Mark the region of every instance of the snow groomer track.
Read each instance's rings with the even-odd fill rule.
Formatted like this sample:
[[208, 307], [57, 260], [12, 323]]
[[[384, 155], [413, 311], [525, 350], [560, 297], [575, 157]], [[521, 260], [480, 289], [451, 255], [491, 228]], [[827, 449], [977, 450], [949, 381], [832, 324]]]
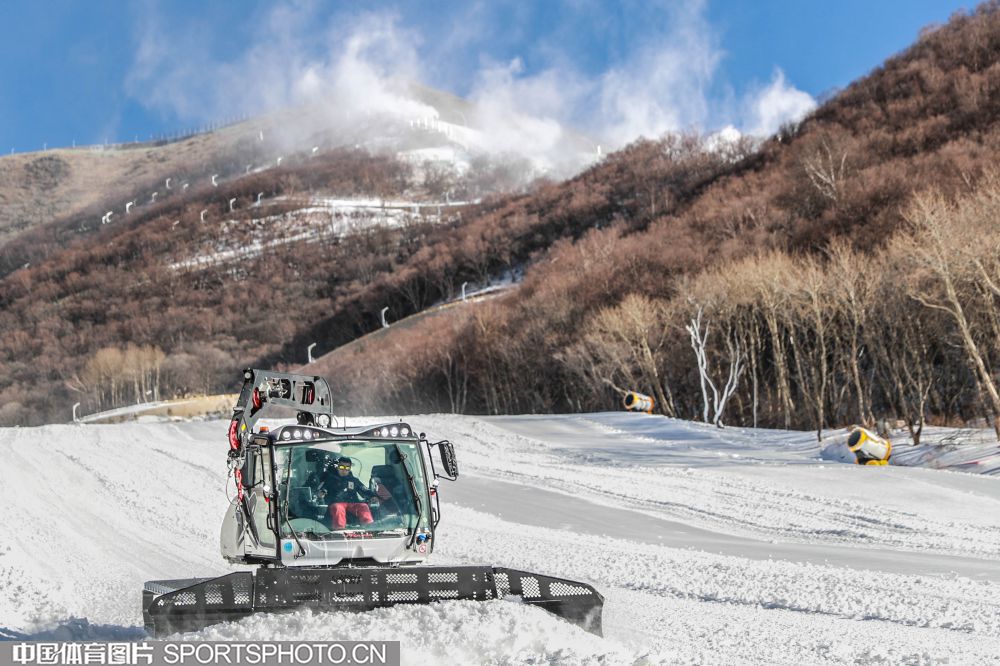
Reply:
[[[1000, 493], [995, 442], [945, 448], [896, 446], [898, 461], [916, 466], [864, 467], [842, 463], [835, 432], [823, 448], [813, 434], [714, 427], [644, 415], [608, 413], [571, 416], [494, 417], [412, 416], [405, 420], [423, 432], [454, 441], [463, 476], [448, 487], [435, 562], [445, 567], [484, 563], [588, 582], [605, 595], [603, 639], [537, 608], [508, 601], [458, 601], [377, 609], [369, 612], [262, 614], [182, 635], [187, 639], [401, 640], [404, 663], [622, 663], [1000, 663]], [[0, 446], [5, 462], [0, 493], [0, 637], [127, 639], [145, 637], [139, 595], [143, 581], [174, 577], [182, 570], [214, 577], [238, 570], [223, 563], [218, 554], [219, 517], [228, 505], [224, 456], [227, 421], [4, 428]], [[924, 440], [949, 439], [948, 433], [931, 431]]]

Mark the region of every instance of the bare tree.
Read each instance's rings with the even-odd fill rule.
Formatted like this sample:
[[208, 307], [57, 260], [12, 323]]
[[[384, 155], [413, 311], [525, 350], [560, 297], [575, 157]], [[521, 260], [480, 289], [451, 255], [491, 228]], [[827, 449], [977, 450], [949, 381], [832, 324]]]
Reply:
[[[692, 348], [695, 352], [703, 401], [703, 422], [713, 423], [718, 427], [723, 427], [722, 418], [726, 405], [737, 389], [739, 379], [744, 367], [744, 358], [738, 342], [730, 334], [725, 337], [726, 350], [729, 363], [728, 375], [721, 394], [712, 378], [708, 354], [708, 341], [710, 333], [710, 325], [706, 322], [702, 331], [704, 309], [701, 305], [695, 304], [695, 313], [685, 328], [689, 334]], [[709, 421], [709, 391], [713, 397], [711, 401], [712, 417]]]
[[962, 291], [968, 289], [970, 280], [974, 280], [973, 262], [968, 261], [966, 236], [972, 210], [964, 204], [951, 205], [940, 192], [933, 191], [916, 196], [906, 216], [911, 228], [911, 233], [898, 236], [896, 242], [898, 249], [909, 257], [916, 272], [909, 286], [911, 296], [925, 307], [947, 314], [955, 324], [963, 349], [992, 410], [995, 431], [1000, 440], [1000, 394], [996, 381], [987, 366], [981, 343], [977, 339], [968, 313], [969, 297]]
[[591, 366], [602, 382], [622, 392], [621, 382], [627, 384], [629, 389], [653, 392], [661, 412], [674, 417], [677, 413], [669, 378], [665, 369], [665, 353], [669, 337], [667, 322], [669, 315], [668, 304], [635, 294], [628, 294], [618, 306], [601, 309], [588, 323], [583, 341], [584, 355], [594, 360]]
[[[798, 288], [795, 293], [800, 316], [804, 320], [800, 328], [801, 340], [796, 343], [796, 336], [790, 336], [796, 345], [796, 359], [799, 381], [805, 396], [812, 404], [815, 414], [815, 426], [818, 440], [822, 440], [822, 432], [826, 422], [826, 403], [829, 380], [829, 348], [830, 328], [833, 307], [828, 298], [826, 273], [817, 261], [810, 258], [799, 262], [795, 272], [798, 277]], [[802, 362], [806, 362], [806, 367], [802, 368]]]
[[775, 379], [777, 398], [783, 417], [783, 424], [786, 429], [791, 427], [794, 408], [791, 394], [789, 364], [786, 344], [788, 337], [783, 323], [787, 317], [792, 280], [791, 275], [794, 269], [790, 260], [786, 255], [777, 252], [754, 257], [747, 272], [747, 279], [753, 286], [761, 315], [764, 320], [772, 350], [772, 363], [775, 369]]
[[870, 267], [880, 265], [880, 261], [873, 257], [867, 257], [853, 251], [847, 242], [838, 239], [832, 243], [828, 250], [829, 261], [828, 270], [833, 273], [830, 282], [833, 299], [844, 319], [844, 323], [847, 351], [840, 354], [845, 360], [857, 403], [857, 422], [870, 426], [875, 423], [866, 396], [868, 391], [862, 382], [860, 360], [864, 350], [862, 335], [869, 322], [869, 315], [874, 297], [873, 290], [877, 275]]
[[846, 149], [833, 146], [829, 137], [824, 137], [810, 154], [803, 158], [802, 165], [808, 179], [820, 194], [835, 203], [841, 199], [843, 191], [843, 185], [847, 172], [847, 161], [848, 153]]

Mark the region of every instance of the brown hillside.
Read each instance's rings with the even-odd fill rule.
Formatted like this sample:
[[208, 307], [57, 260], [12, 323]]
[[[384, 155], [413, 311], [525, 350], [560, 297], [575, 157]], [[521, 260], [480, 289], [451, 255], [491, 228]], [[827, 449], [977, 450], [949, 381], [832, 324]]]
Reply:
[[[1000, 361], [996, 261], [999, 232], [988, 208], [997, 183], [989, 171], [1000, 155], [1000, 13], [990, 4], [921, 36], [917, 43], [823, 105], [798, 127], [786, 129], [755, 153], [728, 166], [708, 161], [694, 149], [678, 151], [676, 139], [638, 143], [577, 179], [501, 205], [469, 224], [466, 237], [429, 246], [425, 257], [462, 257], [462, 247], [477, 246], [481, 273], [499, 272], [562, 235], [581, 239], [556, 241], [528, 272], [521, 288], [495, 305], [474, 311], [465, 323], [428, 321], [421, 331], [402, 331], [362, 355], [331, 357], [329, 366], [352, 381], [352, 396], [366, 396], [371, 402], [349, 407], [377, 411], [449, 408], [449, 387], [466, 386], [465, 410], [493, 412], [550, 411], [614, 408], [624, 387], [654, 393], [663, 413], [702, 417], [701, 385], [687, 325], [702, 310], [708, 368], [720, 391], [735, 360], [741, 381], [724, 414], [729, 421], [818, 427], [899, 416], [918, 426], [928, 414], [944, 419], [1000, 416], [995, 369]], [[940, 271], [920, 262], [915, 247], [934, 246], [936, 215], [947, 220], [955, 248], [956, 300], [950, 300]], [[430, 286], [441, 272], [429, 261], [411, 264], [411, 281]], [[397, 292], [417, 289], [400, 273], [383, 278]], [[973, 324], [966, 336], [957, 313]], [[459, 259], [456, 275], [473, 268]], [[408, 377], [402, 386], [385, 377]], [[931, 190], [930, 200], [913, 197]]]
[[182, 180], [201, 177], [212, 168], [224, 169], [223, 173], [229, 174], [247, 159], [261, 158], [272, 148], [269, 144], [266, 150], [257, 146], [258, 124], [247, 122], [163, 145], [145, 144], [127, 144], [111, 147], [96, 146], [71, 149], [59, 149], [0, 157], [0, 248], [24, 231], [58, 219], [74, 218], [86, 213], [96, 215], [97, 224], [105, 211], [114, 209], [121, 215], [126, 202], [136, 198], [140, 204], [146, 203], [152, 191], [158, 191], [160, 199], [171, 194], [164, 180], [173, 176], [171, 186], [179, 191]]
[[[992, 4], [936, 30], [758, 149], [745, 142], [723, 153], [706, 150], [696, 136], [637, 142], [566, 183], [540, 183], [522, 195], [489, 198], [476, 207], [395, 227], [375, 226], [348, 235], [319, 233], [302, 242], [265, 245], [239, 260], [179, 269], [194, 254], [225, 256], [269, 239], [294, 237], [283, 216], [317, 194], [414, 194], [413, 173], [390, 158], [346, 149], [145, 208], [120, 226], [71, 237], [69, 226], [23, 237], [3, 250], [8, 273], [0, 283], [0, 372], [9, 379], [0, 397], [5, 423], [64, 417], [66, 403], [78, 398], [105, 406], [140, 391], [154, 369], [173, 392], [228, 389], [245, 364], [285, 365], [300, 362], [308, 343], [329, 351], [376, 328], [381, 307], [398, 319], [456, 295], [463, 281], [479, 285], [501, 278], [524, 279], [509, 296], [386, 332], [361, 352], [328, 359], [353, 410], [401, 411], [444, 409], [497, 412], [613, 408], [623, 387], [652, 392], [665, 413], [702, 416], [701, 385], [686, 325], [701, 310], [708, 370], [720, 385], [735, 360], [740, 381], [723, 416], [732, 421], [814, 426], [895, 414], [919, 424], [925, 413], [942, 418], [993, 416], [990, 369], [1000, 353], [988, 283], [973, 278], [994, 269], [984, 256], [961, 252], [956, 295], [973, 334], [964, 336], [939, 271], [917, 262], [904, 240], [932, 233], [936, 217], [963, 220], [975, 248], [992, 248], [988, 211], [998, 144], [1000, 17]], [[482, 173], [502, 180], [510, 165], [482, 165]], [[266, 190], [268, 209], [258, 213], [247, 202]], [[241, 209], [228, 216], [225, 203], [236, 196]], [[40, 258], [25, 270], [18, 261], [31, 254]], [[44, 388], [46, 404], [31, 399]]]

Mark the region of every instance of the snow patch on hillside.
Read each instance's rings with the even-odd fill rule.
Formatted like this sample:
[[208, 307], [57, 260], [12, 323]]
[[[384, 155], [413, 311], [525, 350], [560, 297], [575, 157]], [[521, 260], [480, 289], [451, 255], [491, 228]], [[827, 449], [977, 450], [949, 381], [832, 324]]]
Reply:
[[[468, 204], [464, 202], [420, 202], [400, 200], [356, 199], [318, 197], [310, 200], [300, 208], [287, 213], [246, 220], [225, 219], [219, 233], [204, 251], [194, 256], [170, 263], [168, 268], [179, 271], [194, 270], [256, 257], [280, 247], [303, 242], [315, 243], [344, 237], [377, 227], [396, 228], [419, 222], [436, 224], [453, 218], [457, 207]], [[249, 229], [249, 239], [245, 238]]]

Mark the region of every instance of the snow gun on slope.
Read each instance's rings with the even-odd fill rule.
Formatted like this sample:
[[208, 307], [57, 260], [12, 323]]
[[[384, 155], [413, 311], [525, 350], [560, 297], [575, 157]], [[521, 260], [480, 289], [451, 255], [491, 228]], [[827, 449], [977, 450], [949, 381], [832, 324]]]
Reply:
[[624, 396], [623, 401], [623, 405], [627, 411], [638, 412], [643, 412], [648, 414], [652, 414], [655, 405], [655, 401], [653, 397], [634, 391], [629, 391]]
[[848, 448], [855, 455], [857, 463], [861, 465], [874, 465], [881, 466], [888, 465], [892, 450], [891, 442], [887, 439], [862, 427], [858, 426], [850, 432], [847, 442]]
[[[229, 467], [237, 490], [222, 522], [221, 555], [231, 563], [258, 565], [257, 571], [241, 571], [218, 577], [146, 582], [142, 602], [146, 632], [155, 637], [202, 628], [256, 614], [309, 608], [322, 611], [363, 611], [400, 604], [419, 604], [450, 600], [513, 599], [545, 609], [600, 636], [604, 597], [588, 584], [494, 566], [422, 566], [436, 545], [435, 531], [441, 516], [437, 487], [439, 478], [454, 481], [459, 474], [453, 446], [448, 440], [432, 443], [403, 422], [348, 428], [339, 426], [331, 410], [331, 390], [324, 378], [248, 369], [229, 427]], [[270, 428], [254, 426], [269, 406], [298, 409], [296, 424]], [[431, 451], [437, 449], [443, 471], [435, 466]]]

